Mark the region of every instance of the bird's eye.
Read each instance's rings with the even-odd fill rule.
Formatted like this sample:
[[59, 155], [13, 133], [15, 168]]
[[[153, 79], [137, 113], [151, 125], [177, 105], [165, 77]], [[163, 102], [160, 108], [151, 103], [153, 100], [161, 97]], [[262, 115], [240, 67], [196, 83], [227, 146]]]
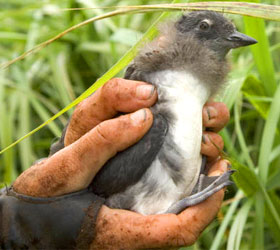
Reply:
[[208, 30], [210, 26], [208, 22], [204, 21], [203, 21], [199, 24], [199, 28], [204, 31]]

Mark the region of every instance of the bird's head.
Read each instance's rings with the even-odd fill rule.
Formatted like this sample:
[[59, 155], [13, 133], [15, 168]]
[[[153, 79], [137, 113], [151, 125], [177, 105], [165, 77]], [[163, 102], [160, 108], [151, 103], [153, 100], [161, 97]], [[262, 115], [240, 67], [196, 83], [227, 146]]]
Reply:
[[227, 19], [222, 15], [216, 12], [210, 11], [194, 11], [186, 15], [183, 15], [176, 23], [176, 27], [180, 34], [184, 36], [192, 35], [200, 41], [205, 42], [205, 45], [209, 47], [212, 50], [219, 54], [219, 56], [224, 57], [229, 51], [231, 49], [254, 44], [258, 42], [256, 40], [242, 33], [238, 32], [232, 22]]

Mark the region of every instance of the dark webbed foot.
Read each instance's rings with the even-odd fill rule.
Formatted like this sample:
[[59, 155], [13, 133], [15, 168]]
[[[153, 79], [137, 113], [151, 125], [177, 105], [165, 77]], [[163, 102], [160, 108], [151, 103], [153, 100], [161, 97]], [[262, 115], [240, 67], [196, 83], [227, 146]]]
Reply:
[[233, 182], [229, 180], [231, 174], [235, 172], [235, 170], [230, 170], [220, 176], [217, 176], [209, 177], [202, 174], [201, 175], [199, 179], [198, 183], [196, 187], [197, 193], [193, 194], [192, 195], [181, 200], [171, 206], [165, 213], [172, 213], [177, 214], [186, 209], [187, 207], [195, 205], [203, 201], [212, 195], [226, 186], [233, 184]]

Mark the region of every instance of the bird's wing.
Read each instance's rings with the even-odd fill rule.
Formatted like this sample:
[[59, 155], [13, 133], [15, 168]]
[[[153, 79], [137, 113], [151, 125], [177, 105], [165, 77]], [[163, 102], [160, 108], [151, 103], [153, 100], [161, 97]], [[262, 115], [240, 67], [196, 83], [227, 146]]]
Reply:
[[134, 80], [141, 81], [149, 82], [149, 79], [148, 72], [145, 72], [138, 70], [136, 65], [132, 62], [127, 68], [124, 77], [124, 79]]
[[133, 63], [131, 63], [127, 68], [125, 72], [124, 79], [131, 79], [132, 81], [133, 77], [133, 73], [135, 72], [135, 67]]
[[154, 121], [152, 127], [144, 137], [138, 142], [124, 151], [120, 152], [106, 163], [98, 173], [94, 179], [91, 185], [94, 193], [107, 198], [112, 195], [124, 191], [129, 186], [137, 183], [152, 163], [161, 148], [168, 129], [168, 125], [166, 119], [161, 115], [159, 114], [154, 116]]
[[[143, 175], [152, 163], [161, 148], [168, 129], [168, 124], [165, 118], [159, 114], [154, 114], [154, 120], [152, 126], [148, 132], [140, 141], [124, 151], [120, 152], [105, 164], [95, 177], [91, 185], [93, 192], [106, 198], [114, 194], [124, 191], [129, 186], [134, 184], [140, 180]], [[142, 72], [138, 71], [136, 66], [132, 63], [128, 66], [124, 78], [133, 80], [146, 81], [145, 76]]]
[[[164, 139], [168, 129], [168, 123], [162, 115], [154, 115], [154, 121], [152, 126], [148, 133], [136, 144], [122, 152], [120, 152], [106, 163], [98, 173], [91, 184], [94, 193], [107, 198], [113, 194], [118, 193], [124, 190], [129, 186], [137, 182], [143, 175], [152, 163], [160, 149], [164, 141]], [[145, 81], [142, 76], [144, 75], [139, 72], [138, 73], [134, 64], [130, 64], [126, 71], [125, 76], [126, 79]], [[59, 141], [53, 145], [52, 144], [50, 155], [52, 155], [64, 147], [64, 140], [65, 134], [68, 124], [67, 125]]]

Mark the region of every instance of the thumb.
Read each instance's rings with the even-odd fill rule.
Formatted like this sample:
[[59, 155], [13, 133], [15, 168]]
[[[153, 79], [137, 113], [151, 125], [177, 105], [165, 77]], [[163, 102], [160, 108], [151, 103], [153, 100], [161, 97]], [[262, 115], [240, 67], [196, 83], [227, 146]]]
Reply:
[[123, 150], [132, 145], [142, 138], [152, 125], [153, 119], [152, 112], [148, 109], [142, 109], [133, 113], [125, 115], [109, 120], [103, 122], [91, 130], [75, 142], [59, 151], [51, 157], [33, 166], [21, 174], [14, 183], [14, 187], [17, 192], [24, 194], [43, 197], [60, 195], [80, 190], [86, 188], [90, 183], [96, 174], [105, 163], [118, 152]]

